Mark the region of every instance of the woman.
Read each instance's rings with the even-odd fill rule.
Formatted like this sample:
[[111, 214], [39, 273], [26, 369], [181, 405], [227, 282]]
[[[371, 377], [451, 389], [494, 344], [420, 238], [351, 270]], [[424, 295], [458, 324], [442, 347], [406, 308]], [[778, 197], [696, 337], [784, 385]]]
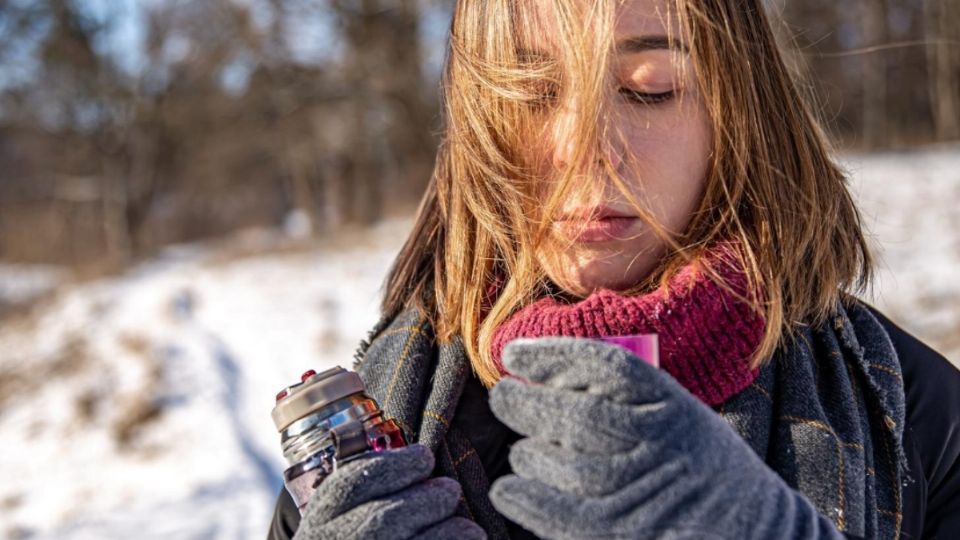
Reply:
[[[428, 537], [837, 538], [960, 537], [960, 374], [939, 356], [847, 293], [868, 284], [872, 262], [854, 204], [821, 132], [784, 66], [759, 0], [632, 0], [461, 1], [456, 5], [444, 81], [446, 128], [435, 171], [413, 229], [390, 274], [381, 319], [356, 366], [374, 397], [417, 444], [342, 467], [321, 485], [301, 520], [288, 497], [281, 493], [271, 536], [306, 538]], [[661, 370], [622, 349], [586, 338], [658, 333]]]

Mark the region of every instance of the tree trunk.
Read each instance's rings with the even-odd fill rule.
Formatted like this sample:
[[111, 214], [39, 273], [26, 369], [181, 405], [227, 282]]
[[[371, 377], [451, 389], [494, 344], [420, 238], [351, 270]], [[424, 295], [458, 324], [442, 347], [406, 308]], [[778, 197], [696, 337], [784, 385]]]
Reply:
[[[890, 141], [890, 128], [888, 124], [887, 71], [886, 57], [882, 50], [864, 54], [862, 63], [863, 75], [862, 129], [864, 145], [868, 148], [877, 148], [887, 145]], [[885, 44], [888, 40], [887, 21], [887, 8], [885, 0], [860, 0], [864, 46], [871, 47]]]
[[951, 33], [950, 28], [960, 28], [960, 11], [953, 1], [949, 3], [945, 0], [925, 0], [923, 4], [928, 76], [928, 90], [936, 136], [938, 140], [954, 140], [960, 138], [960, 64], [960, 31], [955, 30]]

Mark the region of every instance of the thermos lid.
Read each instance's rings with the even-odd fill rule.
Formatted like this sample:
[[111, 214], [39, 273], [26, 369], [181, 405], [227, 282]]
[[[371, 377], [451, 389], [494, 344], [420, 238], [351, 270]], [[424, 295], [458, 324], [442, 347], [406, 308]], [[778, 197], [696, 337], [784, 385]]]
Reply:
[[295, 421], [342, 398], [365, 390], [362, 380], [357, 374], [337, 366], [317, 374], [312, 369], [301, 376], [302, 382], [286, 388], [277, 394], [277, 401], [271, 415], [278, 431], [282, 431]]

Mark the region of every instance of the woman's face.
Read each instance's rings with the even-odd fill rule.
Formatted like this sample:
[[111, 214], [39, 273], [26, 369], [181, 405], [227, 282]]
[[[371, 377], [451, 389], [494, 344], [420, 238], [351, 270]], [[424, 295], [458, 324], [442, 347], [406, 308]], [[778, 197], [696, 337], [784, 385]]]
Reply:
[[[560, 210], [551, 223], [549, 239], [536, 255], [550, 278], [567, 292], [583, 297], [600, 288], [623, 290], [637, 284], [652, 271], [667, 245], [641, 218], [625, 196], [615, 187], [602, 162], [616, 170], [632, 195], [671, 234], [682, 233], [701, 200], [713, 138], [708, 116], [696, 82], [692, 64], [685, 52], [675, 14], [667, 18], [667, 2], [656, 0], [624, 0], [617, 11], [615, 34], [617, 53], [612, 65], [615, 97], [605, 132], [611, 134], [590, 161], [597, 165], [575, 176], [573, 193], [561, 203]], [[577, 110], [576, 95], [561, 98], [532, 157], [541, 178], [558, 178], [571, 163], [572, 150], [578, 143], [570, 129]], [[535, 46], [550, 55], [557, 52], [547, 37], [539, 37]], [[549, 17], [539, 17], [544, 26], [539, 36], [551, 36]], [[668, 33], [667, 20], [675, 25]], [[674, 38], [673, 44], [667, 41], [668, 34]]]

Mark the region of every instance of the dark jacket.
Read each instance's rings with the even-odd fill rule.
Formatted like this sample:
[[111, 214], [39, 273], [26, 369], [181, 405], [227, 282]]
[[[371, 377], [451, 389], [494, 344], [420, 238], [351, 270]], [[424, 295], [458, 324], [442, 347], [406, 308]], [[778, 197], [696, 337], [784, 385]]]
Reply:
[[[893, 344], [901, 365], [906, 403], [906, 419], [903, 437], [903, 447], [910, 473], [910, 480], [903, 488], [902, 539], [921, 538], [960, 539], [960, 372], [940, 355], [873, 310], [874, 314], [886, 330]], [[518, 437], [493, 417], [486, 405], [486, 392], [477, 380], [471, 378], [463, 390], [454, 420], [456, 424], [471, 426], [470, 439], [490, 480], [510, 472], [506, 458], [510, 445]], [[299, 522], [299, 515], [286, 491], [282, 490], [278, 499], [268, 538], [291, 538]], [[523, 536], [523, 531], [509, 523], [511, 536]]]

